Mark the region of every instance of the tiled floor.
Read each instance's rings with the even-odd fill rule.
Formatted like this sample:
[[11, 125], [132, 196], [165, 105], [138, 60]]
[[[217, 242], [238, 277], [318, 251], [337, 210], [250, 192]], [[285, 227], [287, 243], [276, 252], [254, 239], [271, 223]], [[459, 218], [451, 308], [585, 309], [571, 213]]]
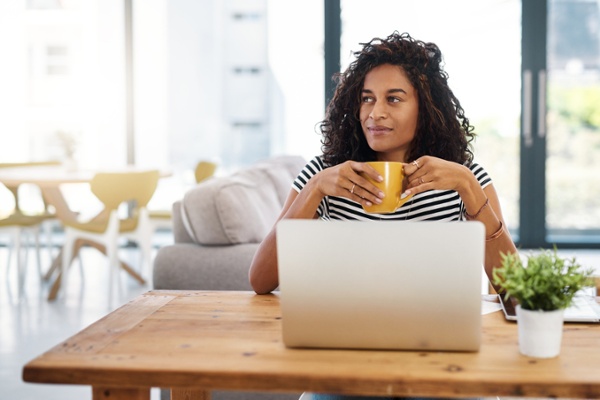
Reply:
[[[50, 284], [39, 279], [33, 256], [29, 258], [24, 295], [18, 296], [16, 272], [13, 260], [11, 268], [7, 271], [7, 247], [0, 247], [0, 399], [36, 400], [40, 399], [53, 400], [80, 400], [91, 399], [91, 388], [83, 386], [30, 384], [22, 381], [21, 374], [23, 365], [40, 354], [63, 341], [124, 303], [152, 288], [151, 280], [143, 285], [123, 275], [123, 291], [117, 303], [112, 306], [108, 305], [107, 275], [106, 258], [94, 249], [86, 247], [83, 251], [83, 280], [79, 270], [79, 265], [76, 261], [69, 276], [68, 288], [65, 295], [52, 302], [46, 301]], [[138, 264], [137, 248], [123, 248], [120, 255], [123, 260], [134, 266]], [[42, 262], [44, 266], [49, 265], [50, 253], [42, 251]], [[159, 389], [152, 389], [151, 396], [152, 400], [160, 398]]]
[[[24, 383], [21, 378], [21, 371], [24, 364], [38, 355], [63, 341], [106, 314], [117, 306], [109, 307], [107, 303], [107, 274], [104, 256], [93, 249], [83, 249], [84, 277], [82, 281], [77, 262], [71, 272], [66, 295], [53, 302], [46, 301], [49, 285], [45, 283], [41, 283], [32, 257], [30, 261], [24, 295], [19, 297], [16, 291], [16, 273], [14, 267], [7, 271], [7, 247], [0, 247], [0, 399], [35, 400], [39, 399], [54, 400], [80, 400], [91, 399], [91, 390], [87, 387], [56, 385], [45, 385]], [[125, 290], [119, 302], [123, 303], [152, 288], [151, 282], [141, 285], [131, 279], [123, 279]], [[600, 251], [564, 252], [562, 255], [576, 255], [581, 264], [594, 267], [600, 273]], [[120, 256], [133, 265], [137, 265], [137, 253], [135, 248], [123, 248]], [[161, 398], [159, 389], [153, 389], [150, 396], [153, 400]], [[45, 253], [42, 262], [48, 266], [50, 254]], [[170, 241], [170, 236], [162, 239], [161, 245]]]

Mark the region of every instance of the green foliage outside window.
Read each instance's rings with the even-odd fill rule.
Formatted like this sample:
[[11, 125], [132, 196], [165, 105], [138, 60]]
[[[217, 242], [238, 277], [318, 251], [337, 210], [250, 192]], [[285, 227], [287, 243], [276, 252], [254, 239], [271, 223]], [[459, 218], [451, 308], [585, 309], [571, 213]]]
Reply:
[[600, 130], [600, 106], [600, 86], [597, 85], [593, 86], [569, 87], [565, 86], [549, 87], [549, 108], [554, 111], [564, 119], [571, 128], [578, 128], [583, 127], [595, 130]]

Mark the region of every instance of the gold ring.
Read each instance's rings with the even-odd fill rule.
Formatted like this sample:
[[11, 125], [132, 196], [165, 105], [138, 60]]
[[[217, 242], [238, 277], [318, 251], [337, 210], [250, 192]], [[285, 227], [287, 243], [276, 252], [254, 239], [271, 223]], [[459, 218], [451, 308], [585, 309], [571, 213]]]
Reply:
[[353, 184], [353, 185], [350, 191], [351, 194], [354, 194], [354, 191], [356, 184]]
[[415, 160], [410, 164], [413, 164], [418, 170], [420, 167], [417, 160]]

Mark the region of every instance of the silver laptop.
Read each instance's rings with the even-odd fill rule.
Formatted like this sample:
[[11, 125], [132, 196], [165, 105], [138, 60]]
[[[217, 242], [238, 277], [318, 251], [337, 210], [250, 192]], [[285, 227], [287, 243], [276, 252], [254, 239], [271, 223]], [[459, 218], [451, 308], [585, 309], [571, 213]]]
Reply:
[[280, 221], [277, 226], [277, 247], [284, 345], [291, 347], [428, 350], [441, 351], [478, 351], [481, 338], [481, 293], [484, 256], [484, 227], [480, 222], [332, 221], [290, 219]]
[[[571, 322], [592, 323], [600, 323], [600, 306], [593, 295], [586, 294], [583, 291], [575, 296], [571, 305], [565, 309], [564, 316], [564, 322], [571, 323]], [[517, 302], [512, 298], [506, 299], [504, 295], [499, 295], [500, 302], [506, 319], [510, 321], [517, 321], [516, 308]]]

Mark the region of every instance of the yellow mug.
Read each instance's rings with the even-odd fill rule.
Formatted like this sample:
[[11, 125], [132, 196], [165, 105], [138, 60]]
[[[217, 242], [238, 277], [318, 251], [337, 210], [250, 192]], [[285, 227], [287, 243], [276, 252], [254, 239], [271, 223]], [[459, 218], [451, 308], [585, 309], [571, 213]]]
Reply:
[[384, 178], [381, 182], [375, 181], [365, 174], [360, 174], [380, 189], [385, 195], [380, 205], [374, 203], [370, 206], [362, 205], [363, 209], [369, 213], [392, 213], [404, 204], [408, 200], [412, 197], [412, 194], [402, 199], [400, 198], [403, 191], [403, 182], [405, 177], [403, 169], [403, 164], [399, 162], [381, 162], [366, 162], [371, 166]]

